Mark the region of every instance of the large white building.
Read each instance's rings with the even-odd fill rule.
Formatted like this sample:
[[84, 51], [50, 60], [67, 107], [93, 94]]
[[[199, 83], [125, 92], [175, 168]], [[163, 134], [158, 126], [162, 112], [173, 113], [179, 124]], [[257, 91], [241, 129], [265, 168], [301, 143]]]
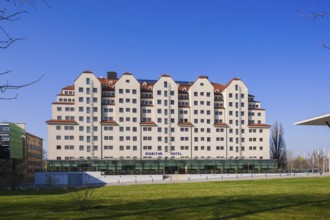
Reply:
[[168, 75], [164, 74], [157, 80], [150, 80], [136, 79], [131, 73], [125, 73], [118, 78], [116, 72], [108, 72], [107, 78], [98, 78], [90, 71], [85, 71], [74, 81], [74, 85], [64, 87], [57, 96], [56, 102], [52, 103], [52, 119], [47, 121], [48, 126], [49, 160], [87, 160], [91, 159], [114, 160], [151, 160], [155, 159], [194, 160], [269, 159], [269, 126], [265, 121], [265, 109], [261, 108], [260, 102], [255, 100], [254, 96], [249, 94], [247, 86], [240, 79], [234, 78], [225, 85], [212, 82], [205, 76], [201, 76], [192, 82], [176, 81]]

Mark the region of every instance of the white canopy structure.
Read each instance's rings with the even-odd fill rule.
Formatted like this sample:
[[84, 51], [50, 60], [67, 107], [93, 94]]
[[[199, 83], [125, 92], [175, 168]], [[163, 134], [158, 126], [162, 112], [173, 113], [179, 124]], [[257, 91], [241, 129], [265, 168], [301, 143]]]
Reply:
[[301, 121], [295, 123], [295, 125], [311, 125], [322, 126], [326, 126], [330, 127], [330, 114], [327, 114], [319, 116], [312, 118], [311, 118]]
[[[324, 126], [328, 126], [330, 129], [330, 114], [326, 114], [324, 115], [323, 115], [308, 119], [301, 121], [295, 123], [295, 125], [307, 125]], [[330, 174], [330, 151], [329, 149], [328, 156], [329, 172]]]

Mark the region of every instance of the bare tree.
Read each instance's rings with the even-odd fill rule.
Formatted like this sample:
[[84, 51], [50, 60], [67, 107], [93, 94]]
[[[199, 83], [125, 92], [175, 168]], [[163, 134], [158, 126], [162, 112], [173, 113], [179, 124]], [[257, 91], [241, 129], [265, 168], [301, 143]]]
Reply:
[[[317, 20], [318, 19], [324, 19], [330, 16], [330, 14], [329, 10], [325, 10], [327, 11], [312, 11], [308, 13], [300, 13], [302, 12], [298, 13], [303, 17], [305, 17], [312, 20], [313, 21]], [[330, 46], [329, 45], [325, 43], [321, 43], [321, 46], [326, 49], [330, 49]]]
[[76, 189], [68, 194], [70, 195], [70, 196], [73, 202], [77, 204], [80, 210], [86, 210], [90, 208], [92, 200], [93, 200], [94, 196], [94, 188], [91, 186], [88, 185], [84, 188]]
[[[23, 7], [26, 5], [29, 7], [35, 8], [38, 0], [5, 0], [8, 4], [0, 7], [0, 49], [6, 49], [11, 46], [14, 42], [26, 39], [25, 37], [14, 37], [6, 31], [5, 24], [9, 22], [14, 22], [21, 19], [22, 15], [29, 12]], [[18, 85], [12, 84], [7, 80], [5, 80], [6, 82], [0, 84], [0, 93], [4, 93], [8, 90], [16, 90], [21, 88], [26, 87], [40, 81], [43, 76], [42, 74], [39, 78], [31, 82], [26, 83]], [[14, 95], [16, 96], [6, 97], [0, 96], [0, 100], [9, 100], [17, 98], [18, 94]], [[6, 71], [0, 72], [0, 76], [2, 76], [10, 73], [12, 71], [8, 70]], [[47, 0], [42, 1], [47, 5]]]
[[286, 150], [286, 146], [284, 138], [284, 130], [282, 124], [276, 121], [273, 125], [271, 131], [270, 144], [270, 148], [271, 158], [273, 159], [277, 159], [278, 161], [278, 167], [281, 168], [286, 168], [287, 163]]

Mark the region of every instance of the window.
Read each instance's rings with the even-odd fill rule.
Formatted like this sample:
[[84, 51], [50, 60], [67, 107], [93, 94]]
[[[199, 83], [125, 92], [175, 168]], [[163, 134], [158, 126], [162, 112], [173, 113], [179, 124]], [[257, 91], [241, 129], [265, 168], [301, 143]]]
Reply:
[[83, 88], [81, 87], [79, 87], [79, 92], [83, 92]]
[[86, 78], [86, 84], [89, 85], [90, 83], [90, 78]]

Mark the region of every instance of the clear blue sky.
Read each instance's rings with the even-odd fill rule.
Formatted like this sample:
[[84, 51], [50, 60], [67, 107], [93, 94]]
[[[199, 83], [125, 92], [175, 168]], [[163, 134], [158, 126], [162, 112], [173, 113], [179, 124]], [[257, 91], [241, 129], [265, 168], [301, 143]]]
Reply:
[[[225, 84], [234, 77], [241, 78], [267, 111], [267, 123], [272, 124], [277, 120], [283, 123], [287, 148], [301, 154], [309, 152], [317, 148], [330, 148], [330, 130], [326, 127], [294, 126], [294, 122], [330, 112], [330, 51], [321, 47], [322, 42], [330, 44], [330, 18], [313, 20], [300, 16], [300, 13], [308, 13], [312, 11], [330, 11], [329, 1], [303, 0], [276, 0], [271, 1], [241, 0], [196, 0], [157, 0], [79, 1], [49, 0], [50, 8], [39, 2], [36, 10], [30, 9], [30, 13], [23, 15], [21, 20], [4, 24], [8, 32], [15, 36], [26, 36], [26, 40], [17, 42], [5, 50], [0, 50], [0, 71], [12, 70], [12, 74], [0, 77], [2, 84], [7, 79], [14, 84], [25, 83], [45, 74], [44, 78], [38, 84], [19, 90], [19, 99], [10, 101], [0, 101], [0, 121], [26, 122], [28, 131], [45, 139], [45, 145], [47, 149], [47, 126], [45, 121], [51, 119], [51, 105], [62, 87], [72, 84], [75, 78], [84, 70], [90, 69], [99, 76], [105, 76], [107, 70], [115, 70], [120, 74], [129, 71], [139, 78], [157, 79], [162, 73], [168, 73], [176, 80], [194, 80], [201, 74], [208, 75], [210, 80]], [[0, 6], [8, 4], [2, 1]]]

